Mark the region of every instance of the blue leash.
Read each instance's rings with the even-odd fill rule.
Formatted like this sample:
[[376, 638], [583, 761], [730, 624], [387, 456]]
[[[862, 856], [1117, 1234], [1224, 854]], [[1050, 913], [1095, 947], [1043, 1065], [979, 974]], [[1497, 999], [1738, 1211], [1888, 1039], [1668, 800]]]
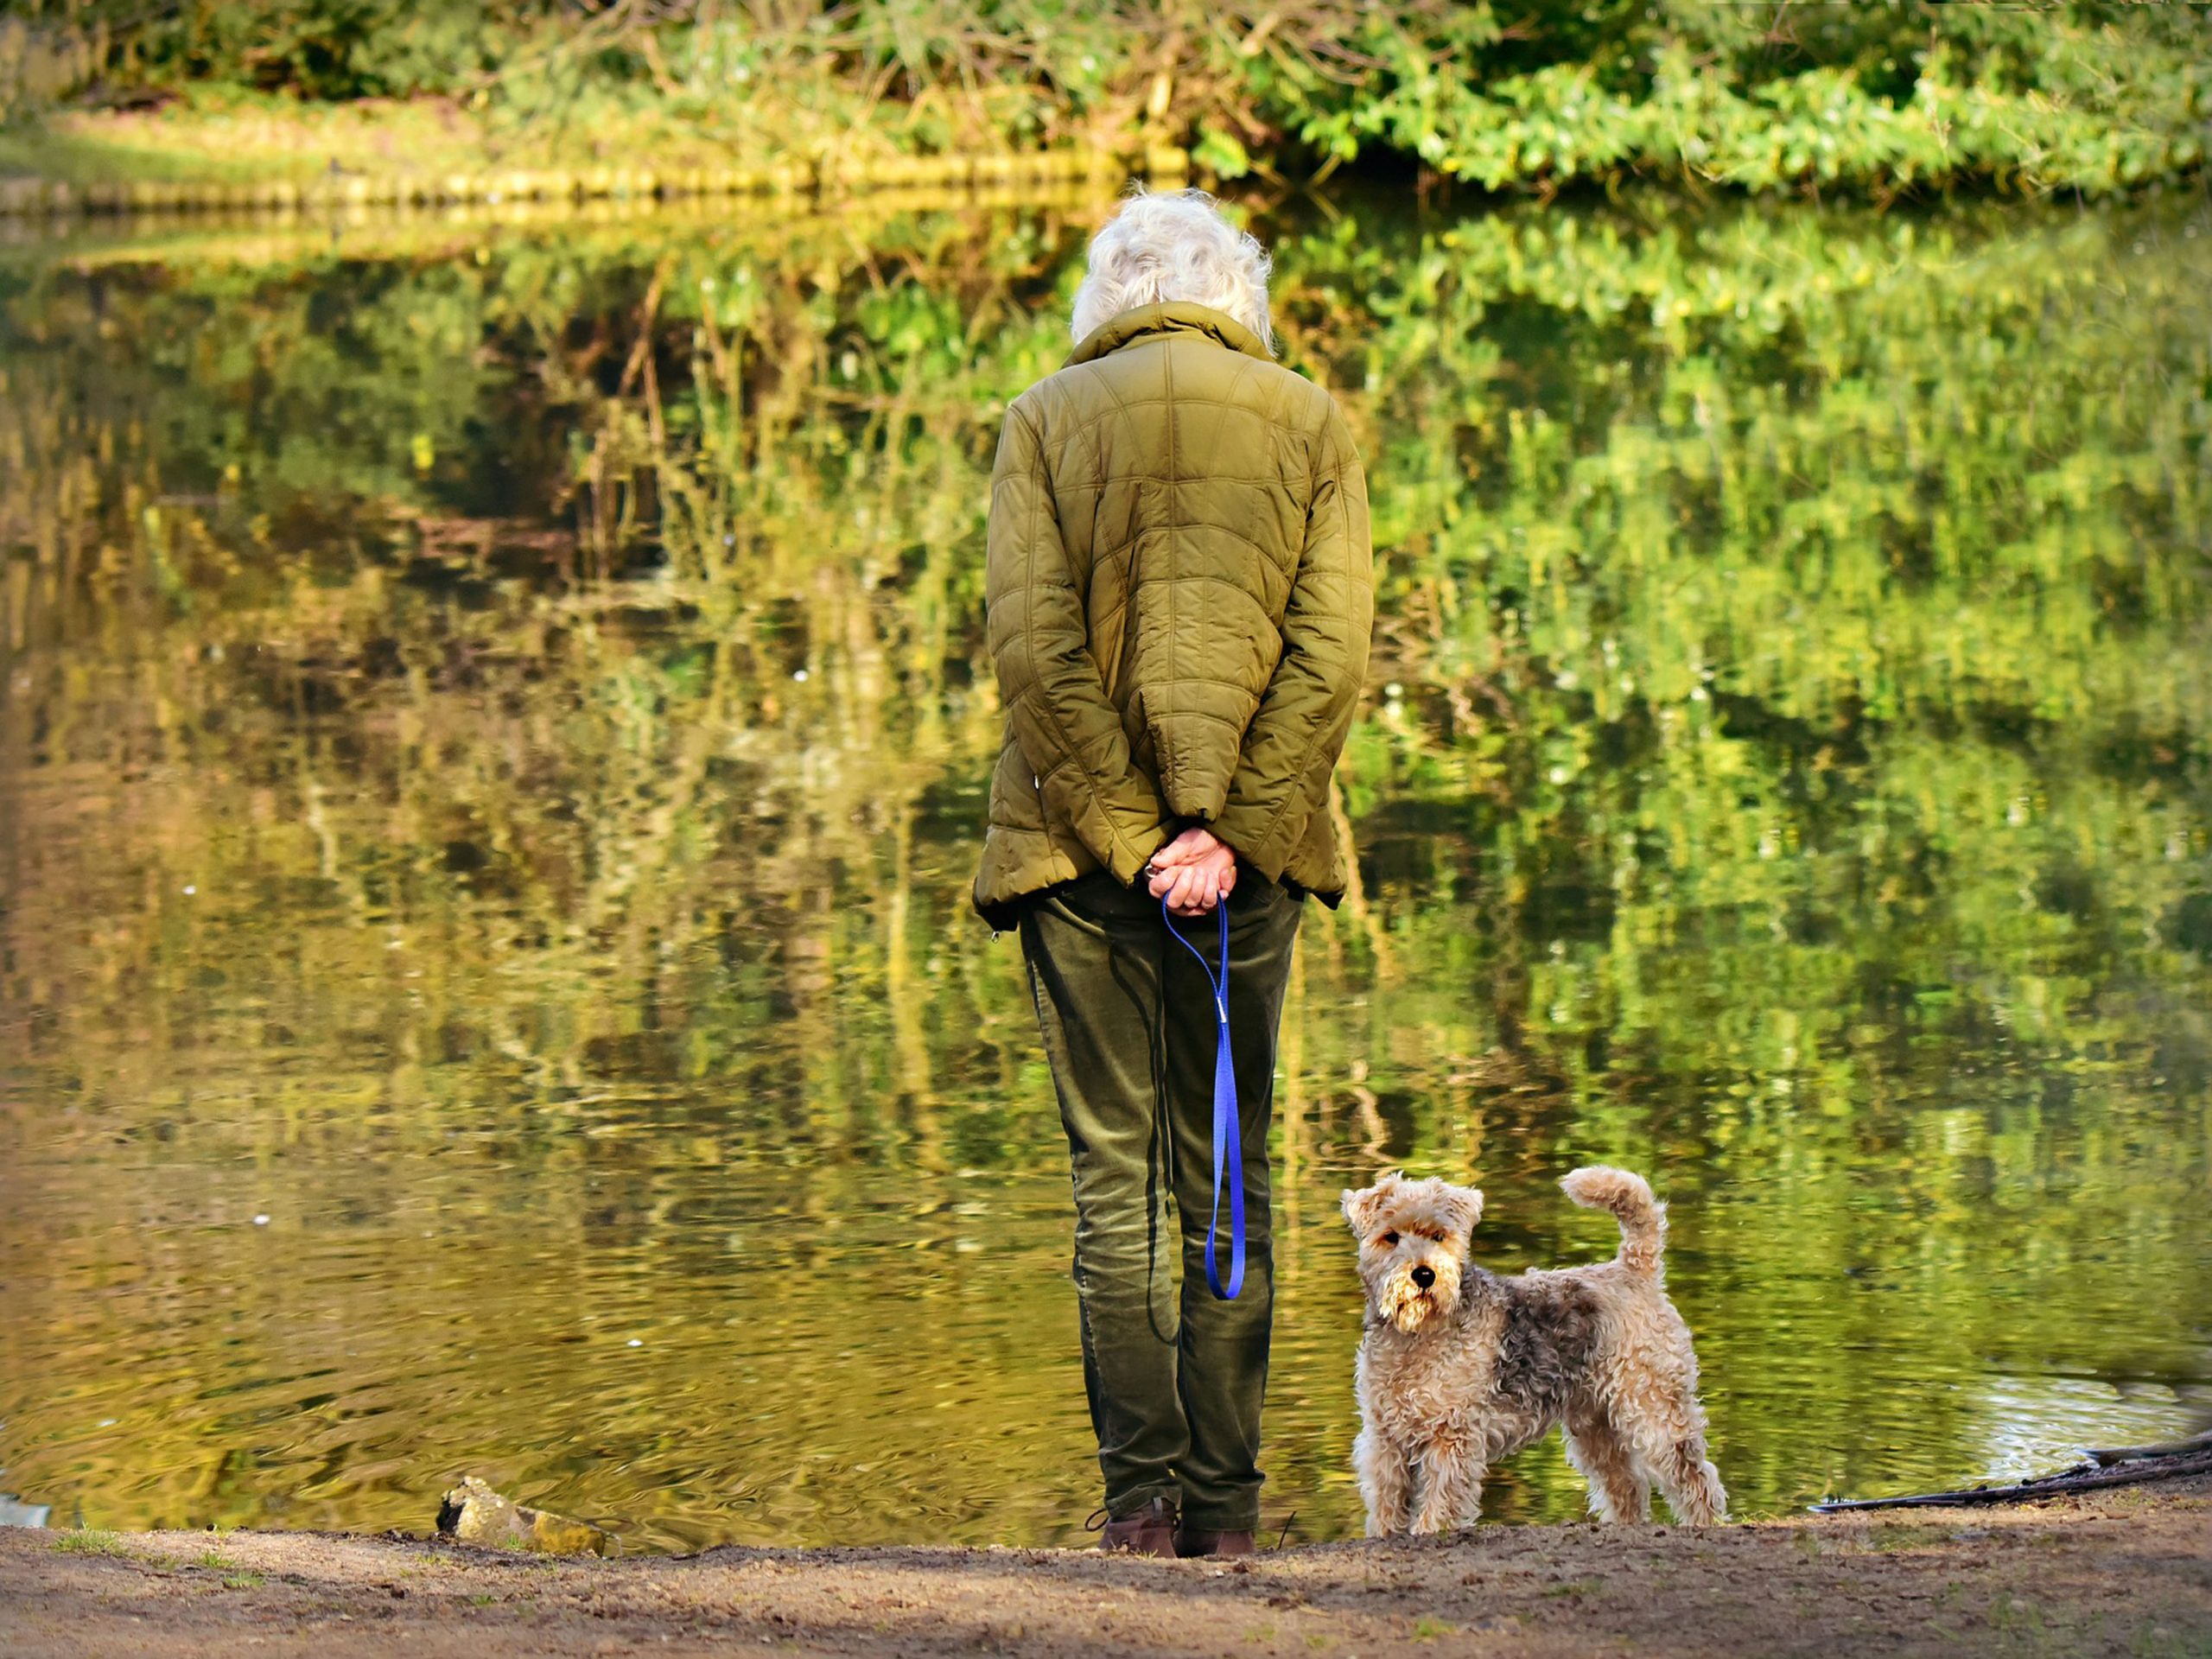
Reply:
[[[1226, 997], [1229, 983], [1229, 920], [1226, 898], [1217, 901], [1216, 911], [1219, 924], [1220, 960], [1218, 975], [1202, 952], [1180, 931], [1164, 897], [1160, 906], [1169, 932], [1196, 957], [1211, 988], [1217, 1016], [1217, 1049], [1212, 1118], [1213, 1201], [1205, 1257], [1208, 1285], [1217, 1300], [1235, 1300], [1242, 1290], [1246, 1259], [1245, 1210], [1240, 1123]], [[1225, 1289], [1217, 1268], [1217, 1236], [1224, 1166], [1227, 1172], [1230, 1213], [1230, 1268]]]

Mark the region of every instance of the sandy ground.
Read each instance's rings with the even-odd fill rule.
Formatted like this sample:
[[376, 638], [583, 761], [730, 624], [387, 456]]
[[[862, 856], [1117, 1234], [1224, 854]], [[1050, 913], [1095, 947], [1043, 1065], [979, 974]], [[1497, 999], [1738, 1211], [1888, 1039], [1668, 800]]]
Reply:
[[1708, 1529], [1489, 1528], [1437, 1543], [1303, 1547], [1236, 1565], [1146, 1562], [1086, 1552], [893, 1548], [793, 1551], [722, 1548], [691, 1557], [571, 1562], [469, 1552], [441, 1541], [293, 1534], [99, 1535], [60, 1548], [57, 1532], [0, 1531], [0, 1652], [11, 1656], [270, 1654], [444, 1656], [691, 1654], [751, 1649], [846, 1655], [995, 1652], [1047, 1654], [1437, 1655], [2116, 1654], [2142, 1659], [2212, 1655], [2212, 1479], [2002, 1510], [1903, 1512]]

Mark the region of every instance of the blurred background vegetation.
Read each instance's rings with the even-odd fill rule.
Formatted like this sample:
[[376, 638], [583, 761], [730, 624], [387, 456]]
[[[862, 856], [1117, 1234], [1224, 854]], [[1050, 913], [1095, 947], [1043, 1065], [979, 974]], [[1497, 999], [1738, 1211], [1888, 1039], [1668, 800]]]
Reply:
[[1361, 157], [1500, 190], [1660, 178], [1752, 190], [1870, 195], [1955, 185], [2102, 194], [2195, 173], [2203, 162], [2212, 22], [2202, 6], [2070, 0], [1999, 4], [1885, 0], [1843, 6], [1797, 0], [17, 0], [0, 23], [0, 169], [101, 173], [502, 160], [800, 156], [832, 146], [931, 154], [974, 146], [1185, 144], [1214, 175], [1308, 175]]

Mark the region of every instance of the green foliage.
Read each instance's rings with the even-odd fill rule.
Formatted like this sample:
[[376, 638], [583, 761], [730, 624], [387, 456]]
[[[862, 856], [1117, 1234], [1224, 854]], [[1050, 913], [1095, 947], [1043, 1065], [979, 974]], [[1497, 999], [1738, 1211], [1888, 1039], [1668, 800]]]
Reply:
[[1852, 186], [1884, 191], [1977, 179], [2022, 188], [2107, 192], [2190, 172], [2201, 165], [2209, 105], [2205, 16], [2190, 7], [1933, 4], [1836, 7], [1679, 4], [1615, 9], [1600, 40], [1582, 28], [1548, 29], [1535, 7], [1523, 19], [1529, 44], [1505, 42], [1493, 5], [1460, 8], [1433, 29], [1412, 28], [1386, 8], [1366, 15], [1358, 42], [1382, 67], [1354, 90], [1312, 89], [1318, 106], [1285, 118], [1303, 137], [1344, 158], [1375, 141], [1491, 189], [1651, 172], [1692, 176], [1750, 190]]
[[1251, 157], [1236, 136], [1217, 124], [1208, 124], [1201, 130], [1191, 153], [1192, 162], [1198, 166], [1224, 179], [1242, 178], [1252, 170]]
[[47, 21], [40, 16], [41, 8], [34, 3], [29, 16], [0, 16], [0, 123], [35, 114], [62, 100], [93, 78], [106, 57], [105, 31], [66, 20]]
[[318, 100], [428, 94], [465, 96], [498, 127], [539, 138], [651, 111], [674, 127], [764, 140], [785, 153], [868, 140], [911, 149], [1178, 138], [1220, 177], [1382, 151], [1494, 191], [1657, 175], [1754, 191], [1896, 193], [1968, 182], [2027, 191], [2120, 192], [2200, 169], [2212, 103], [2212, 26], [2202, 7], [2048, 0], [2024, 5], [1904, 0], [1881, 4], [1706, 3], [1312, 0], [1303, 7], [1197, 0], [862, 0], [855, 5], [734, 8], [688, 0], [649, 10], [514, 0], [423, 6], [411, 0], [195, 0], [149, 11], [133, 0], [94, 0], [35, 14], [56, 20], [0, 34], [0, 87], [10, 61], [94, 54], [118, 86], [244, 85]]
[[95, 1], [68, 9], [79, 18], [97, 17], [108, 26], [115, 68], [128, 78], [156, 86], [207, 79], [289, 92], [308, 99], [341, 99], [452, 92], [463, 88], [558, 24], [558, 6], [542, 0], [442, 0], [431, 6], [411, 0], [195, 0], [151, 8], [127, 0], [105, 5]]

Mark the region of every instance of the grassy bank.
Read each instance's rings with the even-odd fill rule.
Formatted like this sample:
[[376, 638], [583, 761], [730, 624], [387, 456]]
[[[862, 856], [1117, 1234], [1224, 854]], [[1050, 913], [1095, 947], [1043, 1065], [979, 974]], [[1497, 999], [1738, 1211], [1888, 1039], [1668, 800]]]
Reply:
[[277, 1534], [0, 1533], [0, 1640], [21, 1656], [126, 1651], [156, 1657], [252, 1648], [264, 1653], [559, 1656], [726, 1651], [737, 1645], [855, 1655], [929, 1653], [1578, 1656], [1619, 1652], [1974, 1656], [2039, 1653], [2176, 1659], [2212, 1651], [2212, 1590], [2202, 1570], [2209, 1489], [2202, 1482], [2027, 1509], [1821, 1519], [1726, 1528], [1485, 1528], [1442, 1541], [1294, 1548], [1238, 1563], [1140, 1561], [1087, 1552], [929, 1549], [718, 1550], [693, 1557], [558, 1562], [401, 1539]]
[[582, 4], [580, 0], [466, 0], [430, 8], [406, 0], [188, 0], [153, 10], [120, 0], [34, 0], [0, 29], [0, 174], [92, 183], [294, 179], [335, 168], [373, 174], [648, 164], [658, 169], [822, 165], [1062, 148], [1121, 154], [1181, 145], [1212, 175], [1303, 175], [1376, 158], [1495, 190], [1535, 190], [1654, 178], [1755, 192], [1893, 195], [1962, 188], [2107, 194], [2197, 173], [2212, 100], [2207, 16], [2199, 7], [2086, 3], [1833, 6], [1695, 3], [1309, 0], [1303, 5], [1141, 0], [1071, 8], [1050, 0], [861, 0], [847, 4]]
[[1189, 168], [1186, 152], [1170, 144], [1138, 145], [1133, 135], [1099, 135], [1097, 143], [917, 154], [896, 147], [880, 132], [857, 131], [850, 143], [784, 146], [761, 137], [709, 136], [645, 110], [590, 130], [500, 129], [441, 99], [314, 105], [287, 99], [202, 94], [156, 111], [64, 111], [0, 131], [0, 213], [385, 207], [407, 204], [585, 200], [744, 195], [836, 194], [860, 190], [1037, 191], [1084, 181], [1100, 196], [1132, 174], [1179, 182]]
[[318, 168], [274, 160], [261, 172], [232, 167], [225, 177], [170, 175], [171, 154], [155, 146], [151, 178], [110, 151], [106, 164], [83, 157], [48, 175], [35, 172], [0, 175], [0, 216], [28, 217], [76, 213], [335, 211], [478, 204], [651, 203], [696, 198], [842, 196], [860, 192], [921, 193], [944, 205], [1000, 195], [1033, 202], [1073, 186], [1096, 203], [1132, 175], [1177, 185], [1186, 176], [1189, 158], [1181, 149], [1162, 145], [1132, 156], [1110, 149], [1064, 149], [931, 156], [862, 153], [751, 163], [692, 149], [632, 156], [626, 165], [524, 166], [505, 163], [479, 149], [409, 166], [365, 171], [330, 163]]
[[0, 211], [282, 206], [321, 201], [346, 204], [819, 192], [879, 188], [982, 188], [1146, 173], [1181, 177], [1188, 157], [1173, 145], [1140, 146], [1130, 135], [1100, 135], [1098, 143], [915, 154], [863, 130], [849, 143], [786, 146], [760, 137], [714, 137], [645, 111], [590, 130], [503, 130], [442, 99], [315, 105], [285, 99], [204, 95], [155, 111], [62, 111], [0, 131]]

